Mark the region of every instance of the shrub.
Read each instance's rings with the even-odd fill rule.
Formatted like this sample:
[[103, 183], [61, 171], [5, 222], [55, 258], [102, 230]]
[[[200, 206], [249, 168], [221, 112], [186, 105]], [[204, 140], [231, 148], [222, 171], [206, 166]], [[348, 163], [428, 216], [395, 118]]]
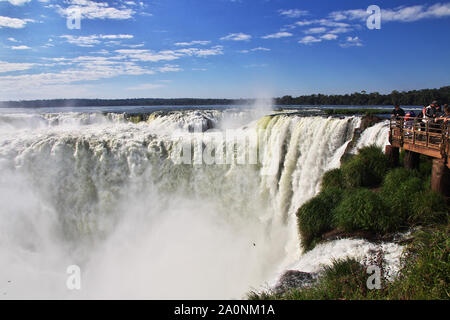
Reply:
[[386, 294], [389, 299], [441, 299], [448, 300], [449, 297], [448, 288], [450, 269], [449, 253], [450, 251], [450, 238], [449, 225], [433, 230], [429, 230], [421, 231], [415, 234], [415, 240], [408, 246], [403, 262], [403, 267], [395, 281], [388, 286]]
[[344, 187], [342, 170], [338, 168], [329, 171], [325, 173], [322, 179], [322, 183], [321, 187], [323, 191], [324, 190], [331, 187], [335, 187], [342, 188]]
[[365, 230], [379, 233], [391, 231], [398, 228], [400, 220], [398, 216], [392, 215], [379, 196], [375, 193], [366, 189], [358, 189], [346, 192], [341, 202], [336, 208], [333, 213], [334, 219], [334, 224], [340, 229], [347, 231]]
[[416, 232], [412, 243], [408, 245], [402, 258], [402, 266], [393, 282], [384, 281], [381, 290], [367, 290], [366, 283], [368, 277], [365, 266], [350, 258], [343, 260], [334, 261], [332, 265], [323, 268], [319, 280], [310, 287], [298, 289], [294, 288], [286, 292], [281, 293], [265, 292], [259, 293], [253, 292], [249, 295], [249, 299], [267, 300], [280, 299], [286, 300], [351, 299], [367, 299], [408, 300], [439, 299], [448, 300], [449, 266], [450, 237], [449, 226], [445, 225], [435, 229]]
[[403, 168], [398, 168], [389, 172], [385, 177], [380, 194], [383, 200], [393, 215], [398, 215], [405, 222], [412, 214], [413, 202], [419, 192], [423, 190], [423, 183], [421, 179], [417, 177], [415, 172], [407, 170]]
[[258, 293], [252, 291], [248, 296], [250, 300], [271, 300], [275, 299], [292, 300], [316, 300], [320, 299], [324, 300], [349, 299], [364, 299], [367, 295], [368, 291], [366, 285], [367, 274], [363, 265], [356, 260], [351, 258], [339, 260], [333, 261], [332, 265], [323, 267], [320, 273], [320, 278], [313, 286], [300, 289], [294, 288], [286, 292], [281, 293], [267, 292]]
[[419, 172], [420, 177], [425, 178], [431, 176], [432, 170], [432, 161], [429, 157], [422, 155], [421, 154], [420, 160], [418, 172]]
[[324, 233], [332, 229], [332, 212], [341, 199], [342, 191], [338, 188], [328, 188], [315, 197], [304, 204], [297, 212], [297, 219], [300, 236], [302, 241], [301, 243], [304, 249], [308, 250], [312, 248], [316, 240]]
[[342, 169], [345, 185], [350, 188], [363, 187], [373, 187], [380, 184], [388, 168], [388, 161], [384, 154], [378, 146], [368, 146], [359, 150], [360, 153], [347, 162], [343, 164]]
[[412, 214], [410, 220], [414, 223], [423, 224], [444, 223], [448, 217], [449, 208], [446, 204], [446, 200], [443, 196], [436, 192], [431, 190], [427, 190], [417, 194], [412, 204]]

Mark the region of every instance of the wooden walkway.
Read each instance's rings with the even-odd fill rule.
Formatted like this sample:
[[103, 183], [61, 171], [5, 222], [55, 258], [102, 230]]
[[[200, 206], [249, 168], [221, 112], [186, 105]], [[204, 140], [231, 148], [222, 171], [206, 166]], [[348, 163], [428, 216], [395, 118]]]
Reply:
[[429, 156], [434, 158], [443, 160], [447, 167], [450, 168], [450, 163], [449, 159], [450, 153], [450, 134], [450, 124], [438, 123], [432, 121], [424, 121], [420, 118], [412, 118], [398, 117], [390, 120], [390, 128], [389, 141], [392, 147], [399, 148], [413, 152]]

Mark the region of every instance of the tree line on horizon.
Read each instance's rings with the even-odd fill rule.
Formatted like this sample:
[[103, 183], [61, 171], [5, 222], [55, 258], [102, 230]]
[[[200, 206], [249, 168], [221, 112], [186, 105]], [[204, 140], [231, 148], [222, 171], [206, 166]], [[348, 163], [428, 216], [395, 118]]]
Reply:
[[[389, 94], [381, 94], [377, 92], [369, 93], [365, 91], [342, 95], [327, 95], [321, 94], [305, 95], [296, 97], [288, 96], [279, 97], [274, 99], [274, 105], [384, 105], [392, 105], [396, 104], [405, 105], [425, 106], [436, 100], [442, 104], [450, 102], [450, 86], [445, 86], [438, 89], [427, 89], [407, 91], [393, 91]], [[63, 99], [41, 100], [17, 101], [6, 101], [0, 102], [0, 107], [34, 108], [51, 107], [58, 107], [117, 106], [196, 106], [219, 105], [243, 105], [255, 103], [255, 99], [208, 99], [186, 98], [169, 99], [149, 98], [136, 98], [132, 99]]]
[[446, 86], [438, 89], [428, 89], [408, 91], [404, 91], [400, 92], [395, 90], [388, 94], [381, 94], [377, 92], [370, 93], [366, 93], [366, 91], [356, 92], [351, 94], [341, 95], [329, 95], [317, 94], [301, 96], [295, 98], [291, 96], [283, 96], [285, 97], [275, 99], [275, 104], [280, 105], [396, 105], [394, 104], [421, 106], [429, 105], [434, 100], [436, 100], [442, 104], [448, 103], [450, 99], [450, 86]]

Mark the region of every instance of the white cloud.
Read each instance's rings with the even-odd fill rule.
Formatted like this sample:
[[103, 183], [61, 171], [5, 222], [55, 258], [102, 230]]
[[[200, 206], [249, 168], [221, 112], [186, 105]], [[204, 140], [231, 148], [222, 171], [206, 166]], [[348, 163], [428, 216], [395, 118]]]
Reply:
[[59, 37], [66, 39], [68, 43], [74, 44], [78, 46], [85, 47], [92, 47], [96, 44], [100, 44], [101, 42], [96, 35], [90, 36], [81, 36], [77, 37], [70, 35], [63, 35]]
[[322, 40], [322, 39], [314, 37], [315, 36], [305, 36], [307, 37], [303, 37], [299, 42], [299, 43], [304, 44], [310, 44], [318, 42], [321, 42]]
[[[46, 72], [34, 74], [0, 76], [0, 92], [6, 88], [13, 88], [15, 91], [20, 90], [33, 90], [37, 88], [46, 88], [50, 87], [70, 84], [85, 81], [92, 81], [116, 77], [122, 75], [144, 75], [155, 74], [155, 71], [141, 67], [132, 62], [124, 61], [113, 61], [103, 57], [80, 57], [73, 59], [57, 58], [59, 62], [66, 61], [73, 64], [71, 68], [58, 72]], [[23, 68], [28, 68], [32, 66], [23, 66]], [[17, 66], [16, 69], [17, 71], [20, 66]]]
[[207, 49], [191, 48], [186, 48], [175, 50], [168, 50], [156, 52], [146, 49], [124, 49], [116, 50], [117, 53], [120, 54], [120, 58], [129, 58], [135, 61], [151, 62], [168, 61], [176, 60], [184, 56], [206, 57], [209, 56], [223, 55], [223, 46], [215, 46]]
[[279, 10], [280, 15], [285, 16], [291, 18], [297, 18], [301, 16], [308, 15], [308, 11], [296, 9], [291, 9], [287, 10]]
[[12, 4], [13, 5], [20, 6], [31, 1], [32, 0], [0, 0], [0, 2], [6, 2], [6, 1]]
[[190, 42], [180, 42], [173, 44], [176, 46], [185, 46], [202, 45], [207, 45], [211, 43], [211, 41], [192, 41]]
[[3, 61], [0, 61], [0, 73], [3, 73], [15, 71], [20, 71], [27, 70], [34, 66], [34, 64], [30, 63], [11, 63]]
[[359, 47], [363, 46], [361, 39], [360, 40], [358, 36], [353, 37], [350, 36], [346, 38], [345, 42], [340, 44], [340, 46], [344, 48], [356, 46]]
[[311, 28], [307, 30], [303, 31], [306, 33], [313, 34], [322, 33], [326, 32], [327, 29], [324, 27], [318, 27], [314, 28]]
[[193, 54], [199, 57], [213, 56], [218, 55], [223, 55], [223, 46], [216, 46], [209, 49], [197, 49]]
[[[411, 22], [431, 18], [441, 18], [450, 16], [450, 3], [441, 4], [441, 2], [430, 6], [426, 5], [403, 6], [392, 9], [382, 9], [382, 21], [387, 22], [391, 22], [395, 21], [400, 22]], [[337, 11], [330, 13], [329, 17], [337, 21], [346, 20], [355, 20], [364, 21], [369, 15], [364, 9], [355, 9], [353, 10]]]
[[30, 21], [32, 20], [14, 18], [2, 16], [0, 16], [0, 28], [4, 27], [17, 29], [24, 28], [26, 25], [28, 21]]
[[353, 28], [345, 27], [337, 27], [339, 28], [335, 28], [329, 32], [335, 34], [346, 33], [350, 32], [354, 30]]
[[172, 51], [153, 52], [149, 50], [145, 49], [122, 49], [114, 51], [121, 55], [121, 58], [129, 58], [135, 61], [151, 62], [168, 61], [179, 59], [179, 55]]
[[285, 37], [289, 37], [293, 36], [293, 34], [289, 32], [278, 32], [276, 33], [267, 35], [262, 37], [264, 39], [276, 39]]
[[11, 49], [16, 50], [27, 50], [31, 49], [31, 48], [25, 45], [22, 45], [18, 46], [12, 46]]
[[317, 20], [302, 20], [304, 21], [299, 21], [294, 24], [294, 25], [299, 26], [305, 26], [313, 24], [315, 24]]
[[271, 51], [271, 49], [263, 47], [257, 47], [252, 49], [246, 50], [242, 50], [239, 52], [244, 53], [254, 52], [261, 51]]
[[158, 71], [162, 73], [171, 72], [178, 72], [184, 70], [177, 65], [165, 65], [165, 66], [157, 68]]
[[106, 2], [96, 2], [88, 0], [69, 0], [68, 3], [70, 6], [66, 8], [63, 8], [59, 5], [51, 5], [47, 6], [56, 8], [59, 14], [66, 17], [71, 16], [76, 12], [80, 14], [81, 18], [88, 19], [106, 19], [123, 20], [132, 18], [135, 13], [133, 9], [128, 8], [123, 5], [118, 8], [112, 7]]
[[7, 39], [8, 41], [17, 43], [18, 41], [14, 38], [11, 37]]
[[231, 34], [230, 34], [219, 39], [222, 40], [240, 41], [249, 41], [252, 37], [252, 36], [247, 34], [241, 33], [233, 33]]
[[321, 38], [321, 39], [328, 40], [334, 40], [338, 38], [338, 36], [334, 34], [324, 34], [326, 35], [322, 35]]
[[[66, 39], [68, 43], [74, 44], [78, 46], [85, 47], [92, 47], [97, 44], [101, 44], [101, 40], [105, 40], [128, 39], [132, 39], [135, 37], [132, 35], [122, 34], [119, 34], [115, 35], [99, 35], [81, 36], [77, 37], [70, 35], [63, 35], [59, 37], [62, 38]], [[120, 42], [115, 43], [120, 45]], [[112, 41], [107, 42], [111, 44]]]

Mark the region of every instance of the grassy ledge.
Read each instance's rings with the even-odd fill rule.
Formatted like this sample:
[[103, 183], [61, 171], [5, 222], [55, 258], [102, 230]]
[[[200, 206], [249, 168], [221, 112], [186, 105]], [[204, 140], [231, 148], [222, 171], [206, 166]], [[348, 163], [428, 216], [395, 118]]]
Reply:
[[[298, 228], [301, 240], [301, 245], [305, 251], [313, 249], [315, 245], [326, 240], [329, 234], [363, 235], [371, 235], [368, 239], [385, 238], [399, 231], [414, 230], [411, 240], [406, 246], [401, 263], [401, 268], [394, 281], [383, 278], [381, 290], [368, 290], [366, 284], [368, 276], [366, 272], [368, 266], [353, 259], [335, 261], [332, 265], [323, 268], [317, 281], [312, 286], [291, 289], [281, 292], [270, 291], [249, 293], [249, 299], [285, 299], [290, 300], [327, 299], [450, 299], [450, 268], [449, 259], [450, 245], [448, 217], [449, 209], [445, 198], [430, 189], [431, 160], [423, 156], [419, 170], [408, 170], [402, 167], [390, 169], [388, 161], [381, 149], [373, 145], [360, 149], [358, 154], [346, 160], [339, 169], [331, 170], [324, 175], [320, 193], [301, 207], [297, 213]], [[382, 270], [386, 267], [382, 257], [375, 262]]]

